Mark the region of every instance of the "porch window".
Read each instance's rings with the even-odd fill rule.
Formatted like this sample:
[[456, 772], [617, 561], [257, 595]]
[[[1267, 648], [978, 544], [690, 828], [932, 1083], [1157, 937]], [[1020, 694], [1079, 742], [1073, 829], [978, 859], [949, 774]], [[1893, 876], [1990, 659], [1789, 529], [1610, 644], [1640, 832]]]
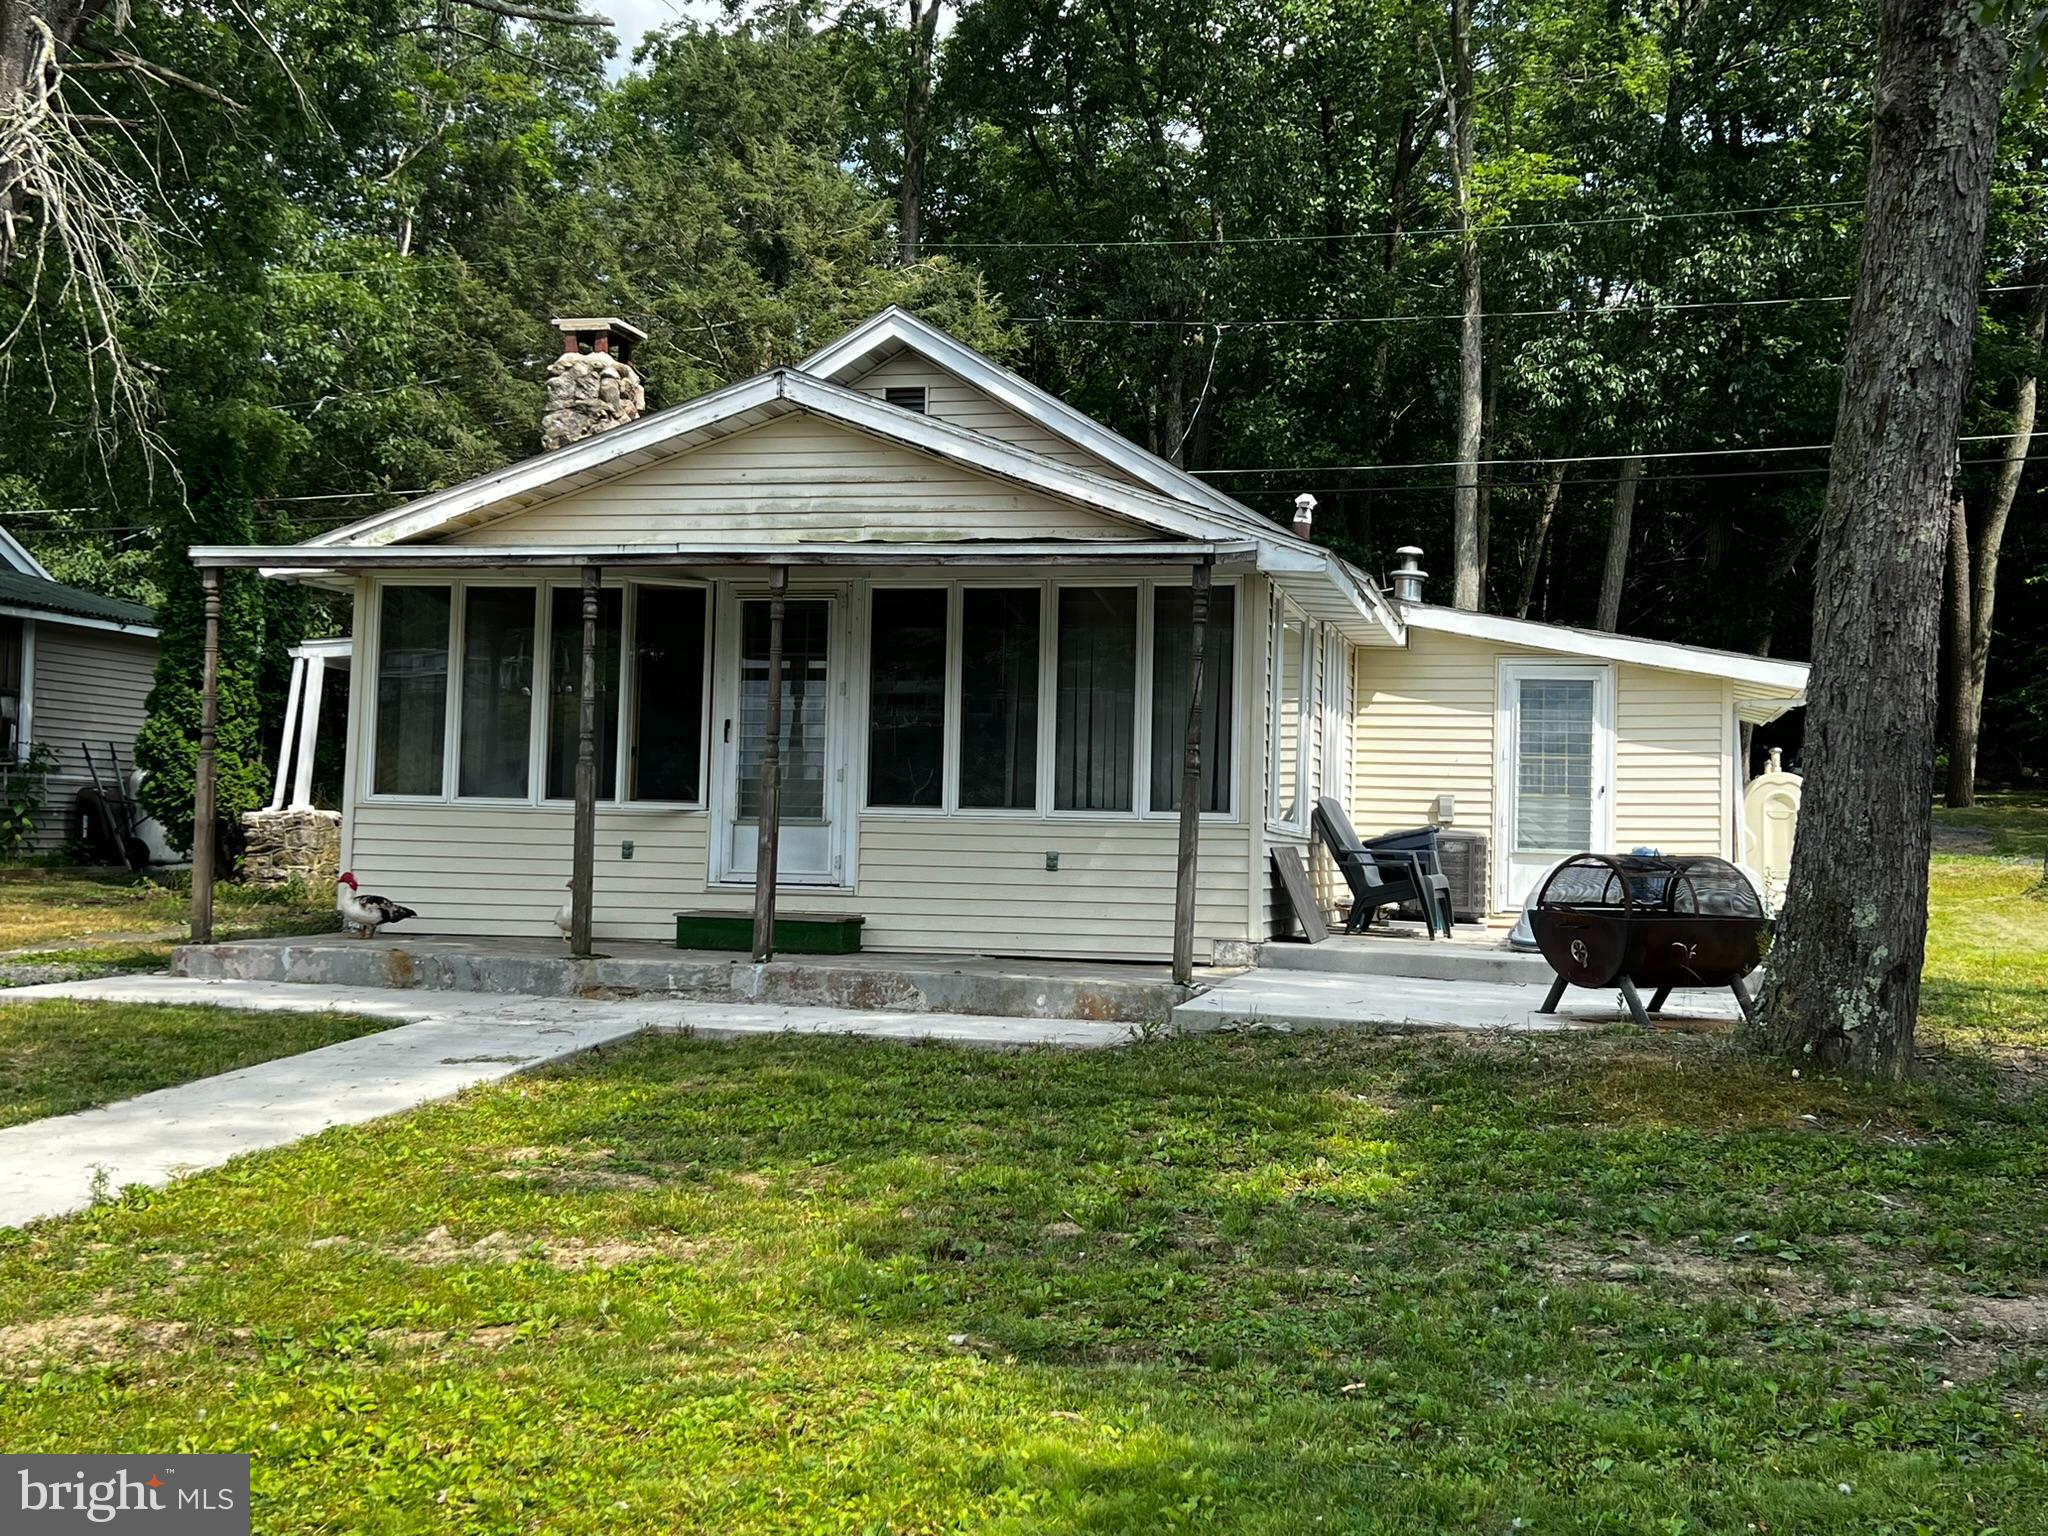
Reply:
[[444, 793], [444, 762], [452, 601], [451, 587], [402, 585], [385, 586], [380, 607], [374, 790], [379, 794], [439, 796]]
[[466, 797], [526, 798], [528, 791], [537, 594], [533, 587], [470, 586], [465, 593], [463, 628], [459, 794]]
[[24, 621], [17, 617], [0, 618], [0, 763], [11, 764], [20, 761], [22, 754], [20, 732], [22, 724], [22, 680], [25, 645]]
[[[558, 586], [549, 590], [550, 656], [546, 796], [552, 799], [572, 799], [579, 742], [582, 650], [582, 592], [579, 586]], [[600, 590], [597, 622], [596, 799], [616, 799], [621, 639], [622, 591], [611, 588]]]
[[1135, 587], [1066, 587], [1058, 591], [1054, 761], [1055, 807], [1062, 811], [1130, 811], [1133, 805], [1137, 666], [1137, 591]]
[[1305, 821], [1305, 722], [1308, 693], [1307, 667], [1309, 652], [1307, 623], [1302, 619], [1283, 619], [1277, 624], [1274, 639], [1274, 673], [1271, 703], [1273, 751], [1269, 816], [1276, 824], [1299, 828]]
[[[1193, 599], [1192, 588], [1162, 586], [1154, 589], [1153, 665], [1152, 670], [1150, 805], [1154, 811], [1179, 810], [1183, 783], [1188, 709], [1192, 667]], [[1218, 587], [1211, 591], [1204, 643], [1201, 735], [1201, 786], [1197, 809], [1205, 813], [1227, 813], [1231, 805], [1230, 769], [1233, 747], [1235, 657], [1234, 652], [1234, 588]]]
[[1038, 715], [1042, 595], [1039, 588], [967, 588], [962, 591], [961, 723], [958, 804], [965, 809], [1035, 810], [1037, 806]]
[[893, 808], [939, 808], [943, 805], [949, 591], [943, 588], [923, 589], [877, 588], [872, 601], [868, 753], [868, 801], [871, 806]]
[[702, 587], [647, 585], [636, 587], [628, 799], [696, 804], [701, 800], [707, 654], [708, 595]]

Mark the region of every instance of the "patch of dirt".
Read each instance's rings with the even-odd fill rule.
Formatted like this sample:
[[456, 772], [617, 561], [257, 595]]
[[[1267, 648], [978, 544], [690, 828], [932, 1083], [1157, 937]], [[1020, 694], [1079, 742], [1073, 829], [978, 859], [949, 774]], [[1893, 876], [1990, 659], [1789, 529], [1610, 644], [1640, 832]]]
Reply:
[[74, 1364], [105, 1363], [132, 1358], [174, 1346], [189, 1331], [184, 1323], [137, 1320], [110, 1311], [62, 1316], [0, 1327], [0, 1367], [64, 1362]]
[[467, 1245], [454, 1238], [446, 1226], [437, 1226], [409, 1245], [381, 1252], [423, 1268], [478, 1262], [514, 1263], [533, 1258], [564, 1271], [606, 1268], [663, 1257], [692, 1259], [705, 1250], [705, 1245], [682, 1240], [660, 1242], [592, 1241], [583, 1239], [520, 1236], [499, 1229]]
[[493, 1172], [495, 1177], [533, 1183], [547, 1188], [577, 1190], [647, 1191], [663, 1187], [663, 1180], [649, 1174], [609, 1167], [614, 1151], [601, 1147], [558, 1147], [534, 1146], [510, 1148], [500, 1154], [503, 1165]]
[[375, 1341], [407, 1352], [437, 1351], [452, 1345], [497, 1350], [510, 1343], [516, 1335], [518, 1324], [491, 1324], [467, 1330], [448, 1330], [385, 1328], [372, 1330], [370, 1336]]
[[1881, 1300], [1856, 1287], [1840, 1292], [1821, 1271], [1779, 1261], [1767, 1250], [1750, 1257], [1725, 1257], [1634, 1242], [1619, 1252], [1552, 1241], [1544, 1268], [1561, 1279], [1630, 1285], [1662, 1280], [1694, 1300], [1737, 1298], [1768, 1301], [1784, 1313], [1826, 1323], [1849, 1323], [1852, 1312], [1878, 1326], [1877, 1340], [1898, 1352], [1933, 1352], [1952, 1376], [1984, 1376], [1998, 1368], [2000, 1353], [2048, 1346], [2048, 1293], [1996, 1297], [1956, 1289], [1950, 1277], [1931, 1269], [1886, 1272], [1887, 1291]]
[[1937, 818], [1932, 829], [1932, 848], [1935, 853], [1958, 855], [1990, 855], [1995, 851], [1996, 834], [1989, 828], [1946, 825]]

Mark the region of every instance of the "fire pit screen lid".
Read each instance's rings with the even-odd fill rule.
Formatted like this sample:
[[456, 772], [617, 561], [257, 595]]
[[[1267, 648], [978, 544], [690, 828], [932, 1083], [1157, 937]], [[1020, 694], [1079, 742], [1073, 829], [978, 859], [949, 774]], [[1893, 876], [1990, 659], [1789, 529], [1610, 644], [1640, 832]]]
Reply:
[[1611, 911], [1761, 918], [1764, 914], [1759, 893], [1738, 867], [1726, 860], [1705, 856], [1676, 857], [1580, 853], [1555, 868], [1536, 897], [1538, 908], [1602, 909]]

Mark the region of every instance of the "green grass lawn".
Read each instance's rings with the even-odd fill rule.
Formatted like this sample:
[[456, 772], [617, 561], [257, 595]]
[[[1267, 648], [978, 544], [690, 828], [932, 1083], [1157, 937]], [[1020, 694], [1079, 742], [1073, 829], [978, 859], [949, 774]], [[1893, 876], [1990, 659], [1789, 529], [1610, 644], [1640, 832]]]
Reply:
[[0, 1126], [95, 1107], [155, 1089], [234, 1070], [386, 1028], [390, 1021], [335, 1013], [250, 1012], [216, 1007], [40, 1001], [0, 1004]]
[[[0, 868], [0, 964], [78, 964], [125, 970], [158, 968], [167, 963], [174, 943], [183, 941], [189, 912], [188, 893], [143, 876], [90, 874], [62, 868], [17, 866]], [[328, 930], [336, 926], [331, 894], [221, 883], [216, 885], [217, 934], [221, 939]]]
[[1545, 1532], [2012, 1533], [2048, 1530], [2048, 1106], [2028, 1048], [2041, 1039], [2048, 905], [2009, 864], [1942, 861], [1925, 1027], [1940, 1047], [1928, 1081], [1869, 1089], [1742, 1058], [1721, 1038], [1620, 1033], [1556, 1038], [1209, 1037], [1089, 1055], [993, 1055], [818, 1039], [726, 1045], [653, 1039], [379, 1124], [340, 1131], [75, 1218], [0, 1236], [0, 1443], [12, 1451], [179, 1447], [253, 1452], [256, 1529], [268, 1532]]

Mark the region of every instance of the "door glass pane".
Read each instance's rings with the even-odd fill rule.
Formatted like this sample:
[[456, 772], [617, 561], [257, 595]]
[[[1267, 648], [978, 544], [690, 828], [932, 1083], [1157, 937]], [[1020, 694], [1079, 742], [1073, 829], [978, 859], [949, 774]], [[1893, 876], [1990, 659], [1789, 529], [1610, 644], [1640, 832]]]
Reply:
[[703, 589], [644, 585], [637, 588], [633, 664], [633, 725], [629, 763], [629, 799], [694, 803], [700, 800], [705, 678], [707, 594]]
[[1036, 588], [999, 589], [967, 588], [962, 594], [962, 680], [959, 805], [964, 808], [1033, 810], [1037, 808], [1038, 707], [1040, 680], [1041, 591]]
[[[781, 791], [780, 816], [784, 822], [825, 821], [827, 666], [830, 604], [822, 600], [787, 600], [783, 644], [780, 716]], [[769, 601], [752, 600], [741, 603], [738, 818], [757, 821], [760, 813], [760, 771], [765, 745], [770, 627]]]
[[1307, 629], [1303, 622], [1291, 621], [1280, 624], [1276, 659], [1276, 691], [1273, 726], [1277, 758], [1273, 780], [1270, 813], [1273, 820], [1292, 826], [1303, 820], [1302, 710], [1306, 692]]
[[1133, 803], [1137, 594], [1135, 588], [1061, 588], [1058, 597], [1055, 763], [1055, 805], [1059, 810], [1129, 811]]
[[451, 609], [451, 588], [402, 585], [384, 588], [381, 604], [376, 743], [373, 785], [378, 794], [442, 795]]
[[463, 796], [525, 798], [528, 792], [536, 604], [536, 593], [533, 587], [472, 587], [465, 593], [459, 794]]
[[[573, 798], [579, 741], [583, 632], [581, 588], [555, 587], [550, 595], [551, 657], [546, 796], [551, 799]], [[599, 801], [615, 800], [623, 592], [613, 588], [600, 590], [597, 621], [596, 796]]]
[[[1156, 810], [1180, 809], [1192, 664], [1192, 588], [1160, 587], [1154, 593], [1154, 641], [1151, 755], [1151, 807]], [[1234, 709], [1234, 589], [1220, 586], [1211, 592], [1204, 640], [1199, 810], [1226, 813], [1230, 807], [1229, 779]]]
[[1516, 851], [1573, 853], [1590, 849], [1592, 833], [1594, 682], [1588, 679], [1525, 679], [1519, 682]]
[[946, 589], [881, 589], [873, 593], [871, 637], [868, 802], [877, 807], [938, 807], [942, 805], [948, 599]]

